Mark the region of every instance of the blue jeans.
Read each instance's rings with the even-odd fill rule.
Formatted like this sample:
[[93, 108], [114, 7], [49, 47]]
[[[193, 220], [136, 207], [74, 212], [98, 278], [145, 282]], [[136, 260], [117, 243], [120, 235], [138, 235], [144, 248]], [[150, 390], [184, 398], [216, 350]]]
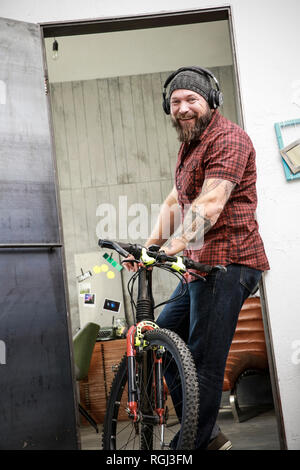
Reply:
[[[206, 449], [211, 437], [218, 413], [221, 399], [226, 361], [236, 326], [239, 313], [244, 302], [257, 285], [262, 275], [262, 271], [237, 264], [229, 264], [225, 273], [219, 271], [206, 276], [207, 281], [196, 280], [188, 284], [188, 289], [184, 297], [166, 305], [156, 321], [161, 328], [167, 328], [177, 333], [187, 344], [193, 356], [198, 374], [200, 397], [199, 395], [200, 405], [196, 446], [201, 449]], [[180, 415], [180, 407], [176, 404], [181, 402], [181, 397], [171, 396], [177, 412]], [[180, 283], [170, 298], [178, 295], [181, 288]], [[166, 377], [167, 384], [170, 378]]]

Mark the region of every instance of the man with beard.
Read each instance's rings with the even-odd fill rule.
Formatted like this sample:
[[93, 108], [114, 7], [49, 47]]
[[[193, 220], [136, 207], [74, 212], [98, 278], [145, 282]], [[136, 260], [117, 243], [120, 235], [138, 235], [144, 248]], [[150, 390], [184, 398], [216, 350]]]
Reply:
[[[176, 128], [181, 144], [175, 171], [175, 185], [163, 204], [155, 227], [145, 246], [156, 244], [170, 256], [176, 255], [180, 252], [198, 262], [210, 265], [225, 265], [228, 271], [208, 274], [204, 283], [190, 273], [186, 275], [188, 290], [184, 297], [166, 305], [157, 320], [158, 326], [172, 330], [181, 336], [192, 352], [198, 374], [200, 393], [200, 408], [196, 447], [211, 450], [228, 450], [232, 444], [221, 432], [216, 423], [222, 393], [225, 365], [240, 310], [245, 300], [256, 288], [263, 272], [269, 267], [255, 217], [257, 203], [255, 151], [248, 135], [238, 126], [221, 115], [217, 109], [222, 100], [217, 80], [210, 72], [199, 67], [184, 67], [173, 73], [165, 83], [163, 108], [166, 113], [171, 115], [172, 124]], [[181, 289], [180, 283], [170, 298], [177, 297]], [[176, 435], [170, 444], [170, 448], [176, 448]], [[175, 222], [180, 214], [181, 222], [176, 229]], [[136, 270], [135, 265], [127, 263], [126, 268]], [[172, 232], [166, 237], [166, 230], [169, 226]], [[168, 98], [165, 88], [170, 84]], [[215, 82], [217, 90], [211, 84], [211, 78]]]

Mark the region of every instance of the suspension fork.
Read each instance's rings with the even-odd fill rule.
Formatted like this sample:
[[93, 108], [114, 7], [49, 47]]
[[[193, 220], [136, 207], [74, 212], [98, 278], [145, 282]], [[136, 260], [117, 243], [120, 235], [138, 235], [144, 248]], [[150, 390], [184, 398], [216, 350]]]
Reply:
[[[136, 350], [135, 346], [136, 326], [131, 326], [127, 334], [127, 360], [128, 382], [128, 407], [135, 423], [138, 419], [137, 392], [138, 394], [136, 379]], [[140, 265], [139, 269], [141, 270], [138, 283], [138, 293], [136, 315], [137, 324], [142, 321], [147, 320], [154, 320], [152, 289], [152, 271]]]
[[138, 398], [138, 389], [136, 379], [136, 339], [137, 341], [137, 345], [141, 346], [142, 328], [146, 330], [157, 328], [157, 326], [154, 322], [154, 303], [152, 293], [152, 271], [151, 269], [140, 266], [141, 273], [139, 277], [138, 292], [136, 316], [137, 322], [137, 326], [131, 326], [127, 334], [127, 360], [128, 382], [128, 406], [130, 413], [135, 423], [139, 419], [138, 410], [138, 406], [137, 402]]
[[[146, 321], [144, 322], [140, 322], [137, 326], [133, 326], [129, 329], [127, 337], [127, 359], [128, 381], [128, 407], [134, 422], [137, 422], [139, 418], [138, 411], [138, 390], [136, 378], [136, 345], [142, 346], [141, 337], [141, 330], [152, 330], [158, 327], [151, 322]], [[159, 349], [153, 352], [153, 359], [154, 367], [152, 385], [154, 391], [155, 403], [154, 409], [158, 417], [159, 424], [163, 424], [165, 420], [165, 388], [163, 378], [163, 371], [162, 373], [163, 366], [162, 359], [163, 351]], [[144, 383], [148, 383], [146, 379]]]
[[128, 406], [129, 410], [134, 422], [138, 421], [137, 402], [137, 394], [136, 371], [136, 361], [135, 338], [136, 328], [133, 324], [130, 328], [127, 334], [127, 360], [128, 382]]
[[163, 380], [162, 365], [162, 352], [159, 350], [153, 351], [154, 363], [154, 374], [153, 381], [154, 381], [153, 385], [155, 392], [155, 410], [159, 418], [159, 424], [164, 424], [164, 414], [165, 410], [164, 406], [165, 402], [165, 392]]
[[142, 348], [144, 347], [144, 342], [143, 337], [142, 330], [152, 330], [158, 326], [153, 323], [148, 321], [144, 321], [137, 324], [137, 326], [131, 326], [128, 332], [127, 337], [127, 361], [128, 383], [128, 407], [130, 411], [130, 414], [133, 418], [134, 422], [138, 421], [139, 418], [138, 413], [138, 406], [137, 402], [138, 398], [138, 390], [136, 378], [136, 347], [138, 346]]

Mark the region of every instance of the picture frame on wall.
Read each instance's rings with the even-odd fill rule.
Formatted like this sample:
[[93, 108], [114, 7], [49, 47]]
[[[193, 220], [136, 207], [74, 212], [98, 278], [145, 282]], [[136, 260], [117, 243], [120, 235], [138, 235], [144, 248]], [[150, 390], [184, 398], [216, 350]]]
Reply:
[[289, 128], [293, 127], [296, 132], [300, 134], [300, 119], [295, 119], [291, 120], [279, 122], [274, 124], [278, 145], [283, 164], [285, 176], [288, 181], [300, 178], [300, 172], [298, 168], [300, 165], [300, 139], [294, 140], [288, 144], [284, 143], [282, 132], [283, 128]]
[[300, 172], [300, 139], [297, 139], [297, 140], [293, 142], [280, 151], [281, 154], [284, 160], [289, 167], [293, 174], [296, 174]]

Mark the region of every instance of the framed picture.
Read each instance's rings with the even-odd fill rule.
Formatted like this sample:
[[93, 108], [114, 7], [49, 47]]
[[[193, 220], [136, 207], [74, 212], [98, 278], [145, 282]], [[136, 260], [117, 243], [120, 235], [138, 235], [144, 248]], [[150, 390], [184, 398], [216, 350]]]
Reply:
[[84, 305], [87, 306], [91, 307], [95, 307], [96, 303], [96, 295], [91, 293], [87, 293], [89, 294], [84, 294]]
[[[296, 119], [292, 120], [280, 122], [274, 124], [278, 145], [280, 152], [283, 164], [285, 175], [287, 180], [292, 180], [300, 178], [300, 173], [297, 169], [300, 164], [300, 119]], [[295, 131], [295, 133], [299, 135], [299, 139], [294, 140], [290, 143], [284, 142], [282, 130], [286, 128], [289, 128]]]
[[300, 139], [298, 139], [287, 146], [280, 151], [281, 154], [283, 158], [289, 167], [293, 174], [296, 174], [300, 172]]

